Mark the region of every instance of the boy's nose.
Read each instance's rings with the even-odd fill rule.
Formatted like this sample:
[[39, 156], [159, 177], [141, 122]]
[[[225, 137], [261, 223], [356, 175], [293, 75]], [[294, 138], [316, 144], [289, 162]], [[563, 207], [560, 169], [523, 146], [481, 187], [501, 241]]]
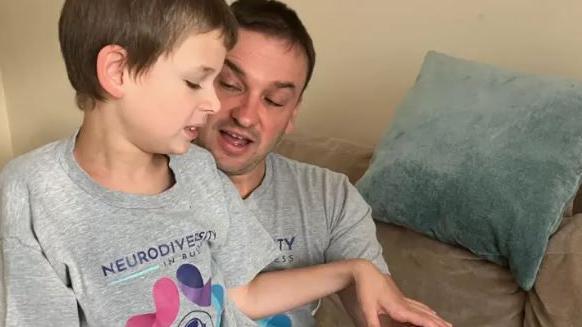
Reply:
[[210, 115], [215, 114], [220, 110], [221, 106], [220, 102], [214, 90], [209, 90], [205, 96], [204, 101], [200, 102], [198, 105], [197, 109], [205, 113]]
[[219, 99], [214, 88], [213, 87], [210, 91], [209, 100], [208, 99], [209, 107], [209, 114], [213, 114], [217, 113], [220, 109], [221, 108], [221, 104]]

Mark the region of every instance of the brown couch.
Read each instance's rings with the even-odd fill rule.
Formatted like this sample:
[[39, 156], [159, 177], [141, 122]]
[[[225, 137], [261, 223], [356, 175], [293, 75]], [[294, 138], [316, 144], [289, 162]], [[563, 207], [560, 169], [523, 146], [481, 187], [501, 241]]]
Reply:
[[[552, 236], [534, 287], [529, 293], [520, 289], [507, 269], [479, 258], [463, 248], [442, 243], [405, 228], [383, 223], [377, 223], [377, 236], [381, 243], [393, 277], [406, 295], [429, 305], [456, 326], [534, 327], [541, 326], [563, 327], [582, 326], [582, 197], [579, 193], [572, 210], [568, 212], [557, 232]], [[364, 173], [371, 158], [373, 149], [356, 145], [337, 139], [299, 135], [289, 135], [279, 146], [278, 151], [292, 158], [332, 169], [346, 174], [353, 183]], [[321, 326], [352, 326], [336, 297], [324, 299], [322, 307], [317, 316]]]

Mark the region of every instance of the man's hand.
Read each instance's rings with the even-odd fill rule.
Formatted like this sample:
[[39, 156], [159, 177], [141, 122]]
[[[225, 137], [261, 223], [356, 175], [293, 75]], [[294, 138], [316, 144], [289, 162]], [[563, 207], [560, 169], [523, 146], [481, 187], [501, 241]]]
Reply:
[[380, 323], [380, 315], [386, 315], [396, 322], [415, 326], [430, 327], [451, 327], [452, 325], [441, 318], [432, 310], [427, 306], [417, 301], [407, 298], [403, 295], [390, 277], [383, 274], [372, 264], [364, 260], [360, 260], [354, 270], [354, 275], [356, 299], [361, 309], [361, 316], [356, 315], [356, 319], [360, 325], [371, 327], [390, 326]]

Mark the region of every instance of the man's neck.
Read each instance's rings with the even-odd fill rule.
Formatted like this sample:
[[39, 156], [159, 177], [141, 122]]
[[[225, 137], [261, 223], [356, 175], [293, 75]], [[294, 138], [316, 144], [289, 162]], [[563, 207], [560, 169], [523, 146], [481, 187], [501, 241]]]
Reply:
[[229, 175], [230, 179], [235, 186], [239, 192], [241, 198], [245, 199], [249, 197], [253, 191], [257, 189], [261, 184], [265, 176], [266, 172], [266, 160], [264, 159], [250, 171], [246, 173], [237, 175]]

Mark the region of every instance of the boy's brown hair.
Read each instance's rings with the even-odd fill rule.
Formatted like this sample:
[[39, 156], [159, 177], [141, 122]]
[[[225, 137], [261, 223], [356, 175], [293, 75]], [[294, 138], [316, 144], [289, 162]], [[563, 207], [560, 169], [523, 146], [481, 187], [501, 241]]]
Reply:
[[204, 33], [221, 29], [227, 51], [233, 47], [237, 38], [237, 22], [224, 0], [66, 0], [61, 12], [59, 23], [59, 40], [69, 79], [76, 92], [76, 102], [80, 109], [88, 109], [94, 107], [96, 101], [105, 101], [105, 95], [97, 77], [96, 68], [97, 56], [101, 49], [108, 45], [119, 45], [127, 51], [127, 64], [130, 71], [136, 76], [147, 71], [157, 60], [160, 56], [171, 53], [191, 32]]

